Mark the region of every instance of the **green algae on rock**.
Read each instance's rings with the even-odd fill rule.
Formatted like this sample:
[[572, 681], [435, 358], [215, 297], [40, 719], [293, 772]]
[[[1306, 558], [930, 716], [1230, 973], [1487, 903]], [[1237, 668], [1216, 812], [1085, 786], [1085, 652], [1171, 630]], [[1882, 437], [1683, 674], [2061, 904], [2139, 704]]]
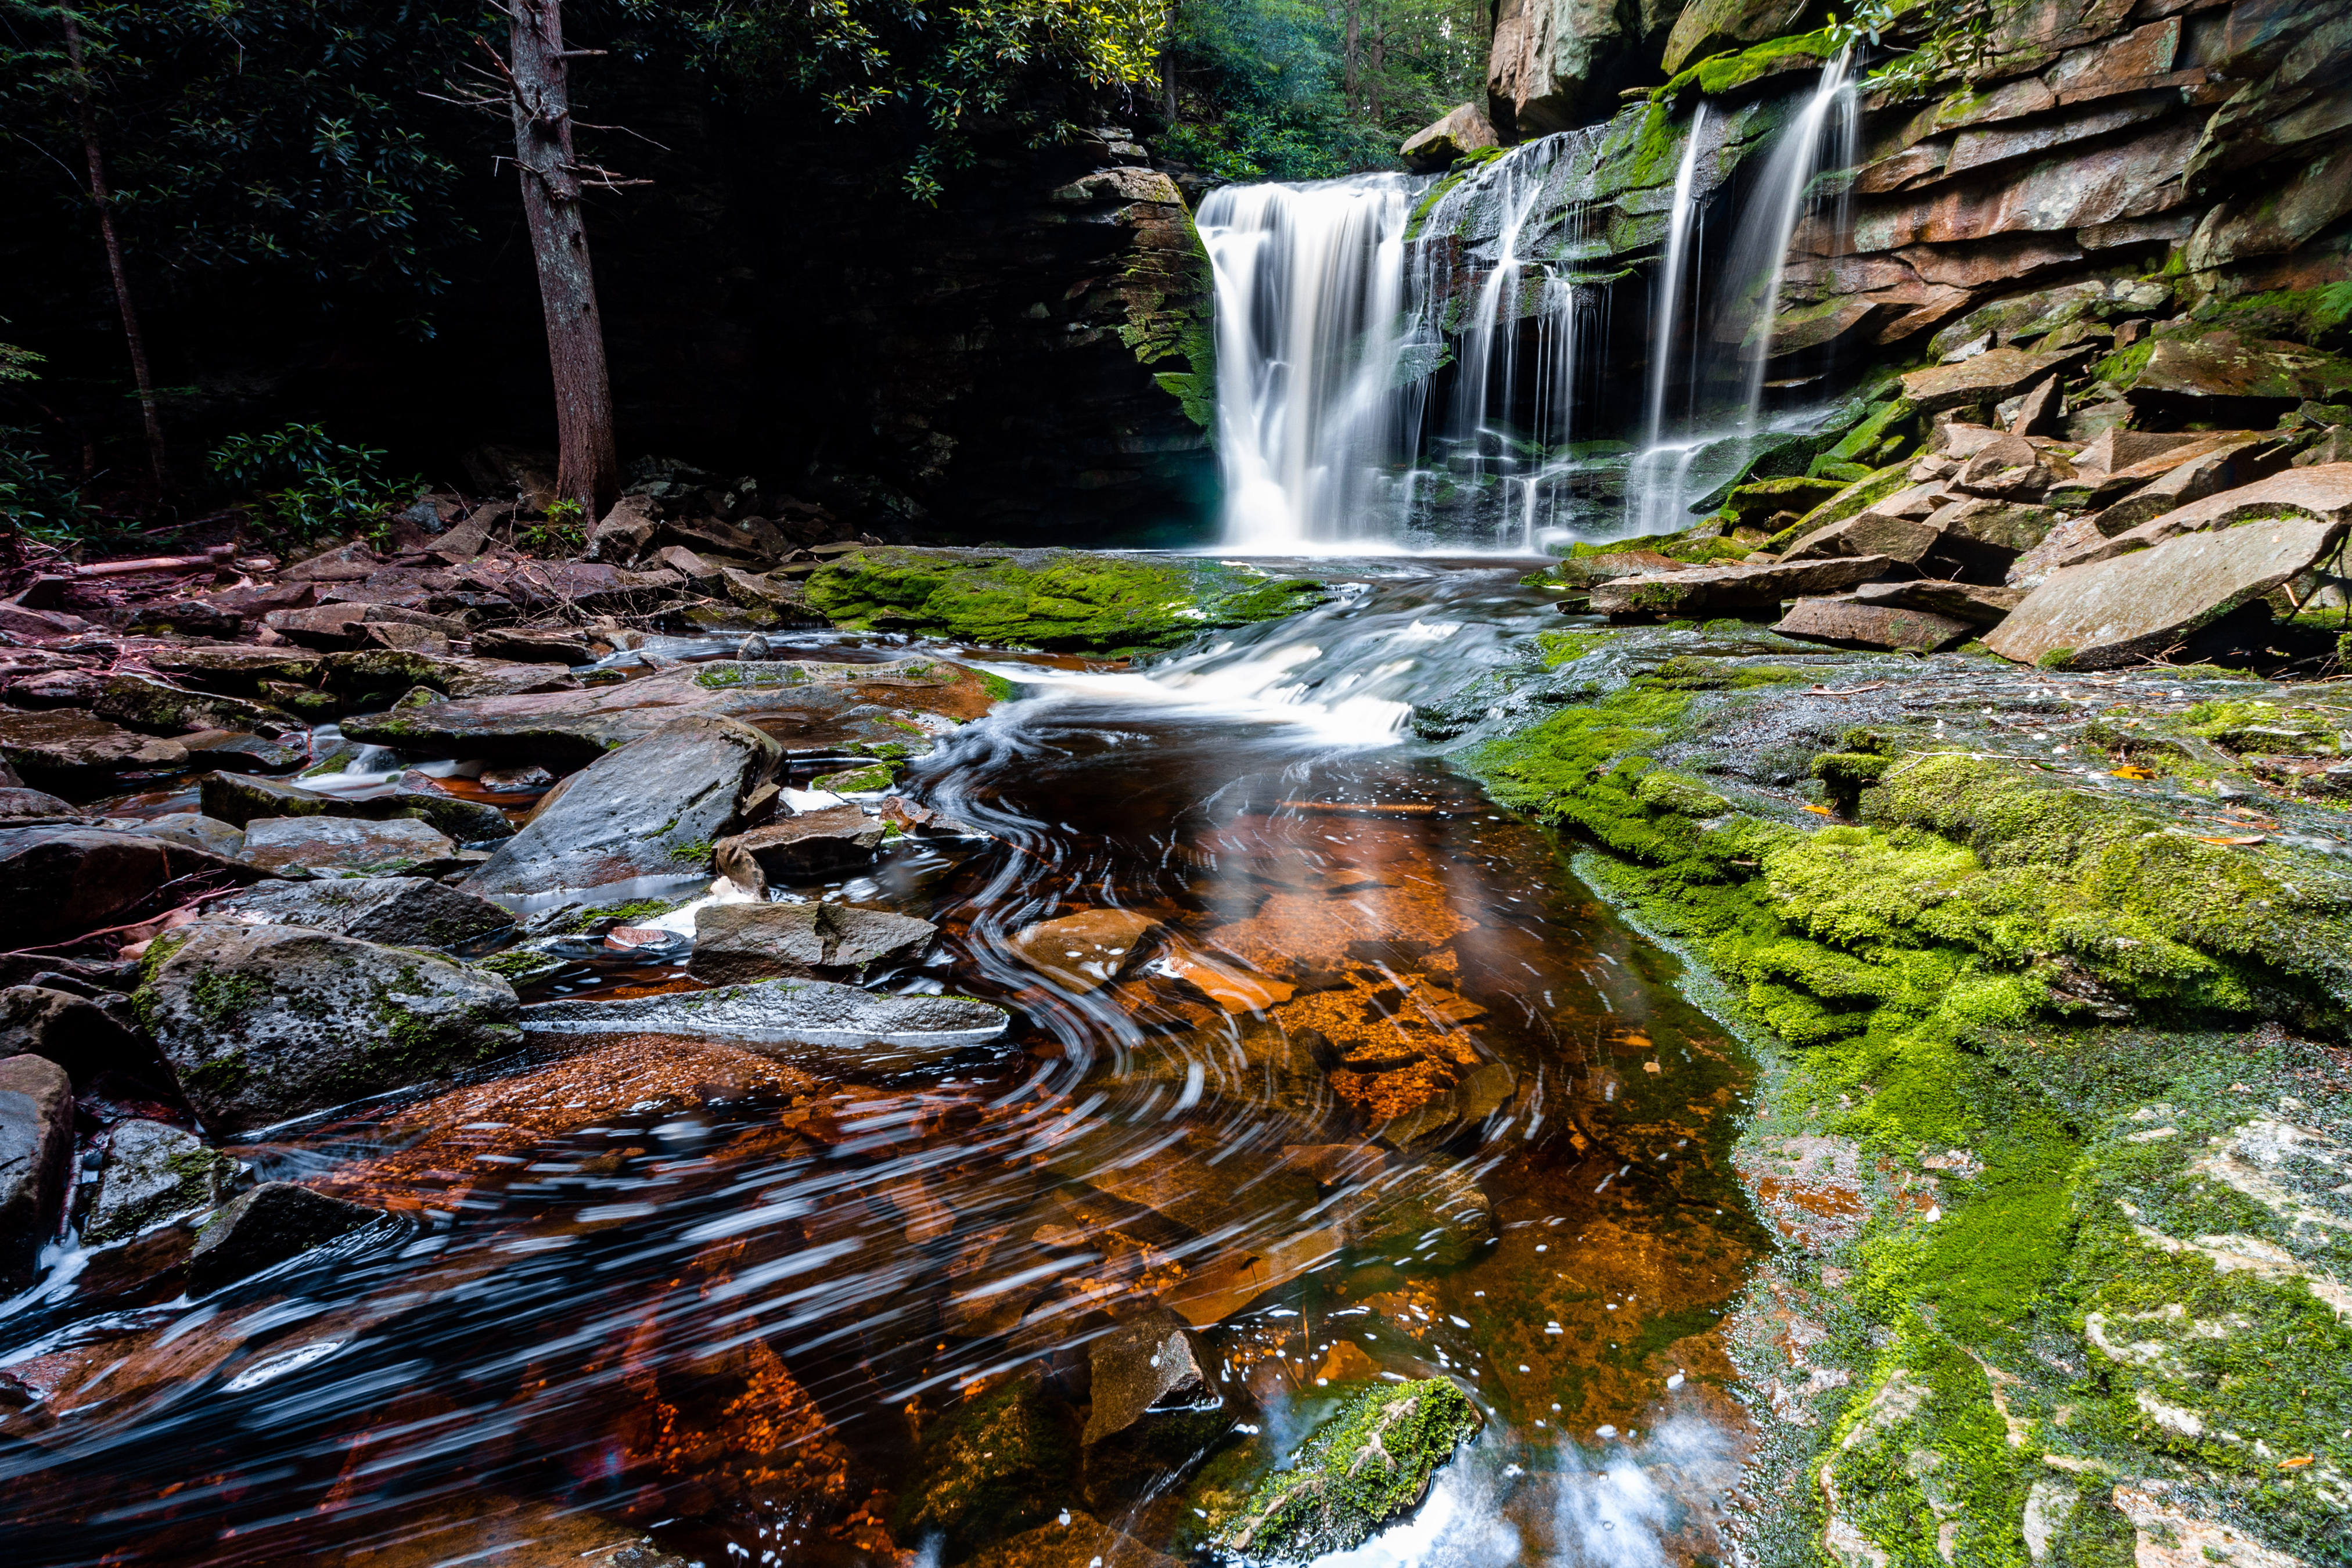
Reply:
[[1325, 596], [1321, 583], [1274, 576], [1203, 557], [1118, 556], [1054, 549], [1019, 550], [873, 547], [844, 554], [811, 575], [808, 601], [840, 626], [898, 630], [992, 646], [1130, 655], [1169, 649], [1208, 631], [1273, 619], [1303, 610]]
[[1431, 1379], [1368, 1391], [1326, 1422], [1300, 1450], [1291, 1466], [1266, 1479], [1219, 1539], [1222, 1544], [1254, 1556], [1298, 1563], [1358, 1545], [1383, 1526], [1411, 1513], [1425, 1497], [1433, 1475], [1485, 1423], [1477, 1407], [1449, 1381]]

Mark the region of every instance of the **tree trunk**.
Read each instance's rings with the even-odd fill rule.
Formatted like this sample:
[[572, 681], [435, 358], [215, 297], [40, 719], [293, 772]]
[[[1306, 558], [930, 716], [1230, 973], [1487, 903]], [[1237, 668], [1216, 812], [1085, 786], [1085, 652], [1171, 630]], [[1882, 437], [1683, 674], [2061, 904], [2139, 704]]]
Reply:
[[558, 491], [581, 505], [584, 522], [593, 525], [617, 502], [620, 486], [606, 361], [581, 199], [580, 170], [574, 159], [559, 0], [509, 0], [513, 118], [523, 203], [537, 265], [553, 378], [559, 439]]
[[158, 405], [120, 240], [111, 218], [111, 198], [98, 137], [93, 88], [87, 70], [82, 37], [70, 11], [63, 16], [64, 38], [76, 79], [76, 95], [84, 143], [90, 196], [96, 211], [142, 407], [148, 454], [158, 489], [168, 492], [170, 486]]
[[1359, 42], [1360, 24], [1360, 0], [1346, 0], [1344, 55], [1344, 95], [1351, 115], [1361, 110], [1359, 96]]

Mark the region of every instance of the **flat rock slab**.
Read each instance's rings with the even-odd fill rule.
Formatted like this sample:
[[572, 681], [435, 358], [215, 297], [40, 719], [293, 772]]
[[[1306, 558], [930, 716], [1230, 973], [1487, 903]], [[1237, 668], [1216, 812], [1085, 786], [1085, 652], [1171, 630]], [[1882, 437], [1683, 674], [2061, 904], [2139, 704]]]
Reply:
[[254, 881], [262, 874], [249, 864], [165, 837], [87, 826], [52, 826], [0, 828], [0, 902], [21, 945], [43, 943], [121, 923], [171, 884], [196, 890]]
[[1107, 909], [1084, 911], [1028, 926], [1017, 932], [1009, 944], [1024, 962], [1066, 990], [1083, 995], [1113, 982], [1137, 961], [1143, 942], [1160, 929], [1160, 922], [1149, 916], [1125, 910]]
[[2149, 549], [2053, 572], [1985, 639], [1993, 651], [2021, 663], [2032, 664], [2063, 650], [2068, 668], [2108, 668], [2156, 657], [2195, 630], [2291, 581], [2326, 557], [2341, 536], [2344, 525], [2306, 517], [2292, 517], [2176, 537]]
[[167, 1063], [207, 1130], [223, 1137], [425, 1081], [488, 1058], [517, 1045], [515, 993], [500, 977], [410, 948], [384, 946], [306, 928], [202, 920], [157, 939], [136, 1001]]
[[856, 979], [870, 969], [919, 957], [939, 932], [928, 921], [891, 912], [827, 902], [810, 904], [757, 903], [711, 904], [697, 911], [690, 973], [708, 984], [726, 984], [782, 976], [830, 979]]
[[568, 891], [604, 889], [648, 878], [706, 873], [717, 842], [735, 833], [747, 798], [772, 774], [782, 754], [775, 742], [753, 728], [714, 714], [687, 713], [674, 717], [645, 739], [622, 747], [567, 778], [542, 800], [526, 826], [501, 845], [467, 879], [469, 889], [493, 898], [542, 900]]
[[983, 715], [993, 700], [979, 672], [940, 659], [911, 658], [874, 665], [715, 661], [624, 683], [580, 689], [426, 702], [343, 721], [345, 737], [364, 742], [509, 760], [581, 763], [650, 734], [678, 718], [698, 714], [740, 719], [798, 752], [837, 752], [863, 743], [907, 743], [912, 739], [905, 721], [890, 722], [893, 713], [924, 714], [959, 722]]
[[457, 847], [451, 839], [424, 821], [407, 817], [376, 821], [323, 816], [256, 817], [246, 826], [244, 858], [256, 868], [274, 871], [295, 868], [359, 876], [382, 875], [451, 858]]
[[758, 879], [809, 877], [863, 864], [873, 859], [886, 835], [887, 824], [879, 816], [869, 816], [856, 805], [848, 804], [795, 815], [726, 839], [717, 847], [718, 869], [750, 886], [755, 882], [743, 860], [755, 863]]
[[1853, 591], [1853, 600], [1862, 605], [1930, 612], [1978, 625], [1996, 625], [2026, 598], [2027, 589], [1926, 579], [1905, 583], [1864, 584]]
[[236, 918], [250, 923], [301, 926], [394, 946], [457, 947], [510, 927], [515, 919], [508, 910], [476, 895], [420, 877], [349, 878], [261, 885], [207, 907], [209, 918]]
[[1975, 623], [1926, 610], [1865, 603], [1853, 598], [1809, 597], [1798, 600], [1792, 609], [1771, 629], [1784, 636], [1846, 647], [1918, 652], [1934, 651], [1958, 643], [1975, 631]]
[[1681, 619], [1708, 612], [1776, 607], [1785, 600], [1839, 592], [1879, 578], [1910, 576], [1916, 569], [1888, 555], [1874, 554], [1789, 562], [1755, 566], [1738, 565], [1697, 568], [1666, 574], [1624, 578], [1593, 586], [1591, 602], [1593, 612], [1612, 615], [1653, 615]]
[[1934, 411], [1973, 404], [2002, 401], [2023, 391], [2048, 374], [2085, 358], [2090, 350], [2084, 346], [2043, 354], [2009, 348], [1997, 348], [1953, 363], [1931, 366], [1903, 376], [1905, 395], [1922, 411]]
[[1010, 1024], [1009, 1014], [992, 1005], [967, 997], [931, 995], [888, 996], [824, 981], [782, 979], [761, 983], [612, 1001], [555, 1001], [527, 1006], [521, 1016], [529, 1033], [582, 1035], [658, 1034], [767, 1046], [803, 1046], [857, 1052], [857, 1062], [891, 1067], [985, 1043], [1000, 1036]]
[[180, 767], [186, 763], [188, 752], [175, 741], [126, 730], [85, 711], [58, 710], [43, 711], [0, 711], [0, 758], [36, 785], [96, 784], [120, 773]]

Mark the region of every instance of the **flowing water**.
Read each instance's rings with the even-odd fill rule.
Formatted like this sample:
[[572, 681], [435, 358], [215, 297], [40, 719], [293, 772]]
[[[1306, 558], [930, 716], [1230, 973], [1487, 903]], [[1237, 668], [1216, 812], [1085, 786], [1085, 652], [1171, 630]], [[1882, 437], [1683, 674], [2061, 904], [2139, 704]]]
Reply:
[[[1017, 1018], [1004, 1042], [919, 1075], [782, 1064], [683, 1039], [637, 1038], [500, 1068], [451, 1092], [368, 1110], [237, 1152], [267, 1176], [299, 1176], [398, 1216], [307, 1260], [193, 1300], [181, 1283], [185, 1226], [65, 1258], [0, 1321], [0, 1371], [54, 1391], [37, 1423], [0, 1424], [0, 1520], [13, 1563], [527, 1563], [570, 1561], [611, 1521], [697, 1563], [916, 1563], [923, 1531], [886, 1522], [922, 1497], [919, 1438], [1008, 1380], [1035, 1378], [1059, 1410], [1083, 1406], [1088, 1340], [1147, 1310], [1172, 1309], [1198, 1325], [1235, 1421], [1214, 1454], [1153, 1486], [1089, 1500], [1076, 1473], [1051, 1476], [1043, 1509], [1087, 1509], [1161, 1551], [1198, 1548], [1202, 1508], [1262, 1474], [1347, 1393], [1390, 1378], [1452, 1377], [1490, 1418], [1417, 1519], [1334, 1561], [1362, 1564], [1561, 1563], [1644, 1568], [1722, 1557], [1744, 1441], [1720, 1323], [1763, 1239], [1727, 1158], [1751, 1072], [1740, 1051], [1674, 989], [1674, 961], [1614, 921], [1568, 871], [1546, 832], [1500, 811], [1410, 736], [1410, 703], [1468, 689], [1558, 617], [1509, 568], [1363, 563], [1336, 602], [1138, 674], [999, 658], [1024, 693], [949, 738], [906, 787], [964, 831], [901, 842], [871, 874], [786, 890], [920, 913], [945, 929], [940, 956], [878, 983], [997, 999]], [[1157, 924], [1118, 978], [1042, 970], [1024, 927], [1087, 910], [1129, 912]], [[570, 970], [561, 984], [639, 991], [689, 984], [677, 969], [624, 957]]]

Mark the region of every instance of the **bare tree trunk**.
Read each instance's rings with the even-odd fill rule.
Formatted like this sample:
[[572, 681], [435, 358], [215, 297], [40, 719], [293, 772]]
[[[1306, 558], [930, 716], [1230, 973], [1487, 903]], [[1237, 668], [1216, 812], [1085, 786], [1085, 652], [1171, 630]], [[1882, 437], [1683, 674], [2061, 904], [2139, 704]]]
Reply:
[[1370, 37], [1368, 44], [1366, 79], [1369, 84], [1369, 119], [1376, 127], [1384, 123], [1382, 86], [1385, 59], [1385, 21], [1375, 9]]
[[580, 170], [574, 156], [559, 0], [509, 0], [514, 127], [523, 202], [537, 265], [554, 384], [559, 439], [558, 491], [579, 503], [588, 523], [601, 519], [618, 500], [620, 485], [607, 368], [581, 197]]
[[1359, 63], [1359, 42], [1360, 25], [1360, 0], [1346, 0], [1344, 57], [1344, 93], [1350, 113], [1357, 112], [1360, 107], [1358, 93], [1360, 77]]
[[140, 399], [151, 466], [160, 491], [170, 489], [158, 405], [120, 241], [111, 218], [111, 195], [99, 143], [93, 90], [86, 65], [82, 37], [70, 11], [62, 19], [68, 54], [77, 79], [76, 95], [83, 137], [90, 195], [97, 215]]

